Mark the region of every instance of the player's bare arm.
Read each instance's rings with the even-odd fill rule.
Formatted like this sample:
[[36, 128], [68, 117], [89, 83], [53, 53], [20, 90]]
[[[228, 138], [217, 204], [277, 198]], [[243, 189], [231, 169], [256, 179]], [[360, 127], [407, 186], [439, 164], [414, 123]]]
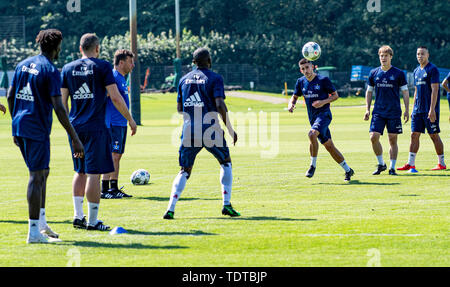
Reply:
[[[11, 119], [13, 118], [14, 102], [15, 94], [15, 90], [11, 87], [10, 87], [7, 94], [7, 98], [8, 108], [10, 112]], [[13, 136], [13, 141], [18, 147], [19, 145], [15, 136]]]
[[336, 101], [339, 97], [337, 91], [335, 91], [326, 99], [322, 100], [318, 100], [312, 103], [312, 106], [316, 108], [319, 108], [329, 103]]
[[370, 111], [372, 99], [373, 93], [373, 87], [371, 90], [369, 86], [366, 91], [365, 99], [366, 103], [366, 109], [365, 113], [364, 118], [365, 121], [369, 120], [370, 115]]
[[409, 91], [407, 90], [402, 90], [403, 99], [405, 107], [405, 110], [403, 114], [403, 117], [405, 121], [405, 125], [409, 120]]
[[438, 98], [439, 83], [435, 83], [431, 84], [431, 86], [432, 91], [431, 96], [430, 110], [429, 111], [428, 117], [432, 123], [436, 121], [436, 115], [435, 108]]
[[228, 116], [228, 111], [227, 107], [223, 98], [219, 97], [215, 99], [217, 109], [222, 119], [222, 120], [226, 126], [230, 135], [233, 139], [233, 144], [234, 146], [237, 141], [238, 137], [231, 124], [230, 120]]
[[64, 107], [67, 113], [69, 113], [68, 101], [69, 97], [69, 90], [66, 88], [61, 88], [61, 100]]
[[450, 93], [450, 89], [448, 83], [449, 85], [449, 82], [447, 78], [442, 82], [442, 87], [447, 91], [445, 92]]
[[288, 110], [291, 114], [294, 111], [296, 103], [297, 103], [298, 97], [298, 96], [294, 94], [291, 98], [288, 105]]
[[107, 86], [106, 87], [108, 94], [109, 98], [110, 97], [112, 102], [116, 108], [127, 120], [131, 129], [131, 133], [132, 137], [135, 133], [136, 135], [137, 127], [137, 126], [129, 111], [123, 98], [118, 90], [117, 86], [115, 83]]

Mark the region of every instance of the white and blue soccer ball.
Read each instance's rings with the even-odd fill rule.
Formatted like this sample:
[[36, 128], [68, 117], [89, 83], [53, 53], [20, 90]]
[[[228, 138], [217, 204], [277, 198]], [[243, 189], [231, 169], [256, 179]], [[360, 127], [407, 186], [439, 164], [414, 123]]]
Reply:
[[130, 179], [132, 184], [135, 185], [143, 185], [148, 184], [150, 179], [150, 175], [149, 172], [144, 169], [139, 169], [135, 171], [134, 171], [131, 176]]
[[320, 45], [314, 42], [309, 42], [305, 44], [302, 49], [302, 53], [303, 57], [310, 61], [314, 61], [318, 59], [321, 55], [321, 50]]

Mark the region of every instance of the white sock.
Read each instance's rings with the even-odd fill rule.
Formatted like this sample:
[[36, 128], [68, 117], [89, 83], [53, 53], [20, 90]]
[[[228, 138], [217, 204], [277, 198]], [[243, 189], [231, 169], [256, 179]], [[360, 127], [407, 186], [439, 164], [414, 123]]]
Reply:
[[180, 172], [176, 177], [173, 182], [171, 195], [168, 207], [168, 210], [174, 212], [175, 208], [175, 206], [185, 187], [187, 180], [187, 172]]
[[220, 175], [220, 179], [222, 190], [223, 201], [223, 205], [230, 205], [231, 196], [232, 188], [232, 178], [233, 180], [232, 171], [232, 165], [231, 163], [227, 163], [222, 165], [221, 164]]
[[409, 156], [408, 163], [410, 166], [415, 166], [415, 163], [416, 153], [409, 152]]
[[96, 225], [98, 221], [97, 216], [98, 218], [99, 203], [94, 203], [88, 202], [88, 223], [90, 226], [94, 226]]
[[39, 228], [39, 219], [35, 220], [29, 219], [29, 233], [28, 231], [29, 236], [34, 237], [35, 237], [40, 233]]
[[45, 208], [41, 208], [40, 211], [39, 224], [39, 228], [41, 229], [45, 228], [47, 224], [46, 219]]
[[311, 166], [316, 167], [317, 157], [311, 157]]
[[84, 216], [83, 209], [83, 205], [84, 197], [77, 196], [73, 196], [74, 214], [74, 218], [82, 219]]
[[346, 171], [344, 172], [346, 172], [350, 171], [350, 167], [348, 165], [345, 160], [342, 162], [338, 164]]
[[377, 156], [376, 155], [379, 165], [385, 165], [385, 163], [383, 159], [383, 156], [381, 155]]
[[442, 155], [438, 155], [438, 161], [440, 165], [445, 166], [444, 155], [443, 153]]
[[397, 160], [391, 159], [390, 162], [390, 169], [395, 169], [396, 161]]

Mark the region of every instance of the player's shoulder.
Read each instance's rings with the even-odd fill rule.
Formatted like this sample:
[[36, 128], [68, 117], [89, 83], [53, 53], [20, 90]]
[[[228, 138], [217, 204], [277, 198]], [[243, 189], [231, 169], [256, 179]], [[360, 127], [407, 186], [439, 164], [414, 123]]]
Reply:
[[430, 62], [429, 63], [426, 68], [427, 68], [428, 71], [439, 72], [437, 66]]
[[329, 77], [322, 75], [318, 74], [317, 77], [318, 81], [320, 82], [331, 83], [331, 79], [330, 81]]
[[404, 75], [404, 71], [394, 66], [392, 66], [391, 69], [392, 69], [392, 73], [402, 76], [400, 75]]
[[381, 67], [376, 67], [372, 69], [371, 69], [369, 73], [369, 75], [376, 75], [381, 69]]

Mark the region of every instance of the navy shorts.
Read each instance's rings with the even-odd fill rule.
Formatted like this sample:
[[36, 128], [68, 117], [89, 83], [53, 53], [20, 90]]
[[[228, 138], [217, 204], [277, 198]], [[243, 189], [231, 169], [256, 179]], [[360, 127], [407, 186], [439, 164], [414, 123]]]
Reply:
[[[78, 135], [84, 147], [85, 154], [83, 159], [73, 157], [74, 171], [78, 173], [91, 174], [106, 174], [114, 171], [114, 168], [111, 151], [111, 139], [108, 130], [105, 128], [104, 130], [84, 132], [78, 132]], [[71, 139], [69, 135], [69, 142], [73, 155], [73, 148]]]
[[411, 121], [411, 130], [412, 132], [416, 132], [425, 133], [425, 129], [427, 130], [428, 134], [431, 134], [440, 133], [439, 122], [439, 113], [436, 113], [436, 121], [432, 124], [428, 118], [428, 114], [426, 113], [418, 113], [416, 114], [412, 114]]
[[401, 118], [390, 119], [388, 118], [383, 117], [377, 114], [373, 114], [372, 117], [370, 128], [370, 132], [379, 132], [382, 136], [385, 128], [385, 126], [389, 134], [402, 134], [402, 125]]
[[213, 146], [209, 147], [204, 145], [199, 147], [192, 144], [191, 146], [186, 146], [182, 143], [179, 149], [179, 165], [182, 167], [188, 168], [193, 166], [197, 155], [203, 148], [203, 147], [209, 152], [218, 160], [220, 164], [224, 163], [226, 159], [230, 157], [229, 149], [226, 142], [223, 137], [223, 146]]
[[45, 141], [37, 141], [32, 139], [20, 137], [16, 137], [21, 152], [25, 162], [30, 172], [31, 171], [35, 171], [49, 169], [50, 153], [50, 141], [48, 137]]
[[108, 129], [111, 137], [112, 148], [112, 152], [114, 153], [123, 154], [125, 150], [125, 147], [127, 135], [127, 126], [112, 126]]
[[322, 144], [326, 143], [330, 138], [331, 140], [331, 133], [329, 129], [329, 126], [331, 122], [332, 118], [331, 113], [325, 113], [318, 115], [315, 117], [310, 121], [311, 127], [311, 129], [318, 131], [320, 133], [318, 137], [319, 140], [321, 144]]

